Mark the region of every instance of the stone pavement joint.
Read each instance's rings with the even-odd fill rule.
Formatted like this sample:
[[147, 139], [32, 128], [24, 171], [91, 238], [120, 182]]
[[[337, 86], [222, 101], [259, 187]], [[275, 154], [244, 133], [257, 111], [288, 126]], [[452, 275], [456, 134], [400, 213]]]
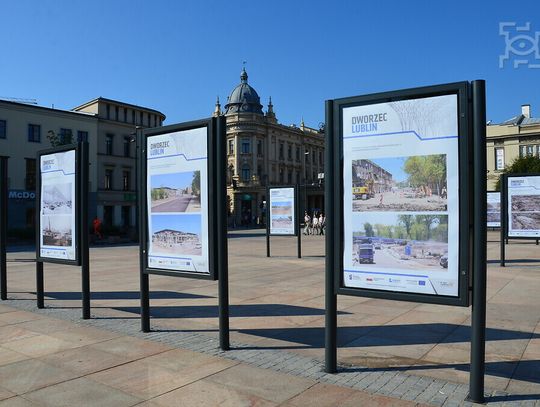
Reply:
[[[90, 326], [165, 344], [177, 348], [187, 349], [206, 354], [215, 355], [247, 364], [311, 379], [326, 383], [415, 402], [441, 406], [466, 406], [472, 404], [464, 400], [469, 388], [465, 385], [417, 376], [398, 371], [369, 370], [351, 371], [344, 368], [336, 374], [328, 374], [324, 372], [324, 363], [316, 359], [281, 350], [261, 349], [253, 349], [253, 345], [234, 343], [230, 351], [223, 351], [218, 348], [219, 342], [216, 337], [212, 337], [205, 333], [160, 330], [144, 333], [140, 331], [139, 319], [128, 319], [124, 320], [101, 318], [86, 320], [81, 319], [81, 311], [77, 308], [47, 308], [39, 310], [35, 306], [35, 300], [8, 300], [3, 303], [11, 307], [65, 320], [80, 326]], [[508, 394], [499, 391], [488, 394], [498, 396], [498, 401], [490, 404], [496, 406], [511, 405], [503, 398]], [[512, 401], [511, 406], [540, 405], [533, 400], [522, 400], [518, 402]]]

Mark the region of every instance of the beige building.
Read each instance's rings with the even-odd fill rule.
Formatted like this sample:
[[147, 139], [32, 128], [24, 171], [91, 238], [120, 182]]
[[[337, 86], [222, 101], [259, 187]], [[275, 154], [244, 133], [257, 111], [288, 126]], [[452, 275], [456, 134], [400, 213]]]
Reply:
[[253, 87], [249, 86], [247, 72], [243, 70], [240, 77], [240, 84], [235, 87], [229, 96], [223, 114], [218, 100], [215, 107], [214, 116], [225, 114], [226, 120], [228, 170], [227, 177], [228, 183], [227, 196], [231, 223], [238, 225], [255, 224], [264, 224], [264, 206], [267, 198], [265, 189], [270, 186], [299, 185], [301, 207], [306, 208], [311, 212], [315, 210], [323, 210], [323, 189], [319, 174], [324, 173], [324, 130], [310, 128], [304, 125], [303, 120], [300, 126], [279, 124], [270, 97], [266, 112], [263, 112], [259, 96]]
[[540, 118], [533, 118], [531, 114], [531, 109], [530, 105], [522, 105], [520, 114], [500, 124], [487, 124], [487, 190], [495, 190], [495, 186], [504, 168], [512, 163], [515, 158], [532, 155], [540, 157]]
[[31, 229], [35, 222], [36, 152], [51, 147], [51, 138], [67, 143], [71, 141], [84, 140], [89, 141], [90, 217], [98, 216], [108, 226], [115, 226], [121, 228], [126, 232], [135, 225], [135, 150], [134, 135], [136, 126], [147, 127], [160, 126], [165, 118], [163, 114], [155, 110], [103, 98], [97, 98], [70, 111], [50, 108], [29, 104], [0, 100], [0, 155], [8, 156], [9, 222], [9, 229]]

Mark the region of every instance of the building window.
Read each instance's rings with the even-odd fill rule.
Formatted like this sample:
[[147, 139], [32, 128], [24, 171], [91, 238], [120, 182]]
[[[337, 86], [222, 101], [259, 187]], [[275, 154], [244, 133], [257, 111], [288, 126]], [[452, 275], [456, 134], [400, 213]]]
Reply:
[[120, 121], [119, 112], [119, 107], [117, 106], [115, 106], [115, 117], [116, 121]]
[[114, 216], [113, 218], [114, 211], [114, 207], [112, 206], [104, 206], [103, 209], [104, 209], [103, 214], [104, 219], [103, 220], [105, 225], [110, 226], [112, 226], [114, 221]]
[[72, 131], [71, 129], [61, 128], [60, 131], [60, 141], [61, 145], [72, 144], [73, 142]]
[[154, 115], [153, 118], [153, 123], [154, 127], [157, 127], [157, 115]]
[[130, 157], [130, 151], [131, 137], [127, 136], [125, 136], [124, 139], [124, 146], [123, 144], [124, 150], [124, 157]]
[[250, 152], [250, 140], [248, 139], [243, 139], [242, 142], [242, 153], [245, 154], [249, 154]]
[[313, 164], [316, 165], [317, 163], [317, 153], [314, 149], [313, 151]]
[[7, 130], [7, 124], [6, 120], [0, 120], [0, 138], [6, 139], [6, 132], [7, 134], [6, 128]]
[[319, 164], [322, 166], [324, 164], [323, 153], [322, 151], [319, 151]]
[[242, 167], [242, 179], [244, 182], [248, 182], [249, 181], [251, 176], [250, 171], [250, 167], [246, 165]]
[[306, 149], [305, 154], [305, 162], [308, 163], [310, 162], [310, 154], [309, 150]]
[[287, 175], [288, 180], [288, 184], [292, 184], [292, 171], [288, 171], [288, 177]]
[[143, 123], [143, 112], [141, 112], [143, 111], [139, 112], [139, 123], [142, 127]]
[[123, 184], [123, 191], [129, 191], [130, 189], [130, 171], [128, 170], [124, 170], [123, 172], [123, 176], [122, 180]]
[[86, 131], [78, 131], [77, 134], [77, 141], [80, 142], [87, 142], [88, 140], [88, 132]]
[[300, 171], [297, 171], [296, 174], [296, 182], [299, 184], [301, 182]]
[[234, 153], [234, 140], [229, 140], [228, 143], [228, 153], [229, 155], [233, 155]]
[[257, 147], [257, 154], [258, 156], [262, 156], [263, 154], [263, 142], [262, 140], [258, 140]]
[[25, 185], [25, 189], [30, 190], [35, 190], [36, 186], [36, 159], [31, 158], [27, 158], [25, 159], [26, 163], [26, 170]]
[[534, 156], [538, 153], [540, 145], [521, 145], [519, 154], [520, 158], [527, 156]]
[[495, 148], [495, 169], [498, 170], [503, 170], [505, 166], [504, 157], [504, 148]]
[[124, 108], [124, 122], [127, 122], [128, 120], [128, 109], [126, 108]]
[[292, 147], [289, 143], [288, 148], [288, 159], [291, 160], [292, 158]]
[[28, 127], [28, 141], [31, 142], [40, 142], [41, 134], [41, 126], [39, 125], [33, 124], [29, 124]]
[[113, 155], [113, 145], [114, 135], [112, 134], [106, 134], [106, 155]]
[[105, 172], [104, 189], [108, 190], [112, 190], [113, 188], [113, 170], [111, 169], [106, 169]]
[[147, 119], [148, 127], [151, 127], [151, 116], [149, 113]]
[[284, 159], [284, 145], [285, 144], [281, 143], [279, 145], [279, 159], [282, 160]]
[[279, 172], [279, 183], [282, 184], [284, 183], [284, 174], [283, 169], [280, 169]]
[[296, 161], [300, 161], [300, 148], [301, 147], [297, 146], [296, 151]]
[[132, 110], [132, 123], [135, 124], [135, 117], [136, 115], [135, 110]]
[[131, 207], [129, 206], [122, 206], [121, 214], [122, 216], [122, 226], [126, 228], [130, 226], [131, 222]]
[[110, 106], [108, 103], [106, 106], [106, 119], [110, 119]]

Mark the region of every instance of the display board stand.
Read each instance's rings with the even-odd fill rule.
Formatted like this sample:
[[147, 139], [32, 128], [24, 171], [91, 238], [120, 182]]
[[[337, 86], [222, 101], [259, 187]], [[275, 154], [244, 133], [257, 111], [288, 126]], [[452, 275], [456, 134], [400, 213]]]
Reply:
[[[295, 234], [297, 238], [297, 257], [300, 258], [302, 257], [302, 247], [300, 225], [300, 205], [298, 197], [299, 192], [299, 188], [298, 184], [294, 186], [282, 187], [275, 187], [275, 189], [286, 188], [294, 188], [294, 206], [295, 216], [293, 220], [294, 224]], [[267, 189], [266, 227], [266, 239], [267, 257], [271, 257], [271, 236], [295, 236], [290, 234], [273, 234], [271, 230], [271, 208], [270, 190], [274, 189], [272, 186]]]
[[[506, 262], [520, 262], [506, 259], [506, 245], [509, 245], [509, 239], [530, 240], [535, 240], [537, 246], [539, 243], [539, 238], [535, 237], [527, 237], [509, 236], [508, 233], [509, 228], [508, 224], [509, 220], [508, 199], [508, 179], [513, 177], [530, 176], [540, 176], [540, 174], [502, 174], [501, 181], [501, 216], [500, 239], [500, 267], [506, 267]], [[531, 259], [527, 259], [528, 263], [540, 262], [540, 260]]]
[[0, 300], [7, 300], [7, 263], [6, 248], [7, 244], [8, 200], [8, 157], [4, 156], [0, 156]]
[[[89, 221], [88, 217], [89, 185], [89, 163], [88, 142], [78, 142], [76, 147], [60, 147], [42, 151], [38, 153], [38, 166], [40, 166], [40, 159], [41, 155], [66, 151], [74, 148], [76, 152], [75, 177], [77, 186], [75, 195], [76, 203], [76, 218], [78, 246], [76, 249], [78, 254], [76, 261], [64, 261], [57, 259], [53, 259], [45, 258], [40, 255], [41, 241], [40, 219], [41, 203], [39, 198], [36, 203], [36, 238], [37, 242], [36, 247], [36, 287], [37, 307], [41, 309], [45, 307], [44, 300], [44, 263], [46, 262], [75, 265], [81, 265], [81, 273], [82, 319], [90, 319], [91, 315], [91, 307], [89, 251]], [[41, 168], [38, 179], [38, 192], [37, 196], [41, 198]]]
[[[325, 371], [331, 374], [337, 372], [337, 294], [450, 305], [469, 306], [472, 293], [472, 319], [470, 387], [467, 400], [478, 403], [484, 403], [486, 300], [486, 255], [487, 223], [485, 138], [485, 81], [465, 82], [326, 101], [326, 128], [325, 204], [327, 216], [326, 256], [325, 273], [326, 278]], [[357, 140], [348, 143], [361, 143], [368, 135], [379, 136], [406, 134], [409, 138], [414, 134], [420, 141], [438, 139], [437, 135], [424, 135], [417, 132], [414, 127], [394, 127], [404, 126], [403, 122], [395, 124], [384, 124], [395, 118], [399, 107], [423, 110], [422, 103], [414, 100], [425, 100], [448, 95], [456, 95], [446, 99], [458, 107], [444, 112], [446, 120], [457, 120], [457, 135], [451, 130], [440, 135], [448, 139], [458, 139], [454, 144], [447, 144], [447, 154], [453, 154], [453, 161], [446, 161], [446, 171], [450, 165], [458, 169], [457, 177], [460, 187], [454, 186], [452, 192], [461, 210], [452, 213], [459, 225], [459, 233], [452, 243], [458, 248], [452, 259], [456, 279], [452, 286], [460, 288], [453, 294], [442, 294], [434, 288], [434, 294], [425, 294], [413, 285], [398, 290], [389, 285], [387, 289], [372, 288], [367, 282], [373, 281], [372, 274], [380, 278], [382, 263], [377, 267], [351, 266], [350, 281], [361, 281], [355, 285], [344, 283], [345, 261], [355, 264], [353, 260], [344, 260], [344, 254], [347, 246], [347, 256], [354, 252], [354, 245], [358, 245], [358, 264], [378, 264], [372, 248], [373, 240], [369, 236], [375, 236], [379, 245], [383, 235], [369, 235], [366, 226], [358, 231], [358, 243], [354, 242], [354, 234], [345, 236], [344, 221], [354, 224], [355, 220], [350, 218], [354, 212], [344, 212], [344, 200], [351, 204], [350, 192], [343, 192], [355, 185], [343, 185], [345, 177], [351, 182], [352, 176], [344, 171], [351, 171], [350, 160], [362, 160], [360, 155], [344, 157], [345, 109], [350, 109], [347, 118], [355, 118], [347, 131], [348, 138]], [[357, 188], [370, 188], [369, 183], [358, 182]], [[392, 274], [390, 279], [383, 280], [388, 284], [394, 283], [396, 274]], [[427, 118], [440, 124], [439, 115]], [[358, 268], [360, 274], [353, 275], [354, 267]], [[391, 240], [387, 245], [396, 245], [396, 239]], [[352, 144], [347, 144], [347, 153], [351, 151]], [[363, 212], [353, 206], [349, 210]], [[381, 194], [379, 207], [382, 207], [383, 199]], [[416, 287], [427, 285], [419, 281]], [[360, 257], [360, 247], [363, 251], [364, 257]], [[360, 163], [361, 168], [370, 168]]]
[[[140, 183], [138, 187], [138, 210], [140, 247], [141, 331], [146, 332], [151, 332], [150, 313], [150, 301], [149, 278], [150, 274], [205, 279], [218, 280], [218, 301], [219, 337], [220, 349], [225, 350], [230, 350], [229, 326], [228, 250], [227, 245], [226, 172], [226, 137], [225, 116], [220, 117], [150, 129], [137, 133], [138, 158], [138, 178]], [[200, 130], [206, 128], [208, 145], [206, 153], [208, 186], [208, 218], [209, 228], [208, 232], [209, 274], [204, 274], [198, 272], [150, 267], [148, 263], [149, 251], [148, 196], [148, 158], [147, 143], [148, 137], [173, 135], [194, 130]], [[176, 151], [175, 156], [182, 156], [188, 161], [193, 161], [201, 158], [188, 158], [185, 153]], [[202, 206], [202, 200], [200, 195], [198, 204]], [[165, 154], [164, 158], [170, 157]]]

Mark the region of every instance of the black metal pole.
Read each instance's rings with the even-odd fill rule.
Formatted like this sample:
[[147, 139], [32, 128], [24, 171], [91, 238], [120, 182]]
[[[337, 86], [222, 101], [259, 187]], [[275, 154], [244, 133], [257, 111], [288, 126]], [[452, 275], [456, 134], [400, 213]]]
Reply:
[[89, 163], [88, 142], [79, 142], [80, 156], [80, 166], [79, 170], [80, 184], [80, 223], [79, 227], [80, 233], [81, 257], [82, 287], [82, 319], [90, 319], [91, 315], [90, 295], [90, 270], [89, 247], [89, 224], [88, 211], [89, 189]]
[[471, 351], [470, 384], [468, 400], [477, 403], [484, 403], [485, 347], [486, 315], [486, 251], [487, 231], [486, 218], [487, 214], [486, 189], [486, 156], [485, 152], [486, 130], [485, 80], [472, 81], [473, 132], [474, 176], [474, 195], [473, 217], [474, 221], [473, 260], [473, 298], [471, 326]]
[[39, 261], [36, 261], [36, 288], [37, 306], [40, 310], [44, 308], [44, 275], [43, 270], [44, 266], [43, 262]]
[[6, 255], [7, 237], [8, 205], [7, 195], [8, 193], [8, 170], [7, 165], [8, 157], [0, 157], [0, 296], [1, 300], [7, 300], [7, 259]]
[[302, 257], [301, 237], [300, 222], [300, 211], [299, 192], [299, 188], [298, 184], [297, 184], [294, 191], [296, 192], [294, 193], [295, 199], [295, 207], [296, 219], [295, 219], [297, 234], [297, 240], [298, 258]]
[[334, 202], [334, 166], [334, 133], [333, 100], [326, 101], [325, 152], [325, 199], [326, 219], [328, 227], [325, 237], [325, 248], [326, 252], [325, 263], [325, 358], [325, 372], [334, 374], [337, 370], [337, 296], [334, 290], [334, 263], [335, 257], [334, 248], [334, 244], [336, 237], [334, 227], [339, 220], [335, 219]]
[[213, 126], [216, 131], [215, 135], [216, 145], [216, 172], [217, 190], [218, 192], [216, 201], [218, 249], [217, 247], [218, 259], [218, 286], [219, 308], [219, 336], [220, 348], [225, 351], [230, 349], [229, 326], [229, 296], [228, 273], [228, 253], [227, 230], [227, 217], [226, 198], [227, 194], [226, 175], [227, 162], [226, 155], [226, 124], [224, 116], [220, 116], [215, 120], [218, 126]]
[[506, 187], [506, 177], [503, 173], [500, 184], [501, 186], [501, 216], [500, 214], [501, 219], [500, 238], [500, 266], [505, 268], [505, 243], [507, 216], [507, 209], [506, 204], [507, 206]]
[[267, 202], [266, 209], [267, 213], [266, 218], [266, 247], [267, 257], [271, 257], [270, 240], [270, 221], [271, 223], [270, 216], [270, 190], [271, 189], [267, 188]]
[[147, 190], [144, 186], [146, 182], [143, 169], [146, 165], [145, 155], [146, 147], [146, 141], [141, 133], [139, 128], [136, 128], [136, 135], [137, 157], [136, 170], [138, 183], [136, 185], [136, 191], [138, 204], [137, 211], [139, 242], [139, 255], [140, 277], [140, 296], [141, 318], [141, 332], [150, 332], [150, 313], [149, 276], [145, 271], [147, 237], [146, 236], [146, 219], [142, 219], [146, 214], [146, 197], [142, 192]]

